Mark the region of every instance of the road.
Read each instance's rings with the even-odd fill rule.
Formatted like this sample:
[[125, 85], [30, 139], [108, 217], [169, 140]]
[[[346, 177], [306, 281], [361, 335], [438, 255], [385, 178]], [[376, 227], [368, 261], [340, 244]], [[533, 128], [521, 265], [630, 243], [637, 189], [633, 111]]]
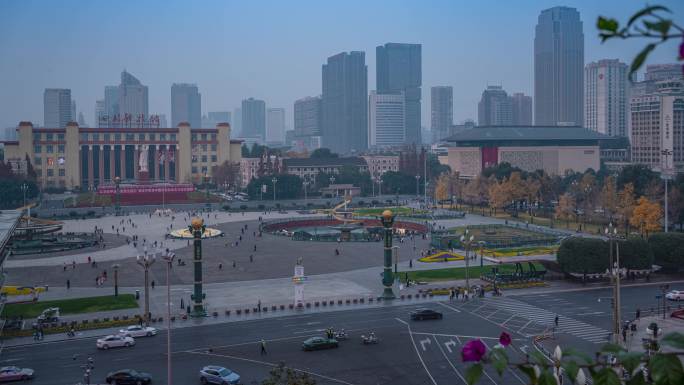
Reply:
[[[466, 367], [461, 361], [460, 350], [468, 340], [481, 338], [490, 348], [497, 343], [501, 330], [507, 330], [514, 338], [512, 357], [522, 358], [521, 349], [532, 349], [531, 338], [552, 326], [555, 315], [559, 315], [559, 342], [589, 352], [595, 351], [605, 340], [611, 325], [610, 302], [598, 302], [598, 298], [610, 296], [610, 289], [590, 288], [581, 290], [479, 299], [470, 302], [454, 301], [313, 313], [204, 326], [173, 329], [173, 375], [175, 384], [198, 384], [198, 371], [203, 365], [212, 364], [226, 366], [240, 373], [245, 384], [260, 382], [279, 361], [311, 375], [321, 384], [466, 384], [463, 379]], [[157, 384], [166, 383], [166, 340], [164, 330], [158, 336], [138, 339], [135, 347], [97, 351], [93, 338], [6, 348], [0, 358], [0, 365], [28, 366], [36, 369], [37, 377], [32, 384], [75, 384], [83, 377], [81, 366], [90, 355], [96, 360], [92, 383], [104, 380], [106, 373], [114, 369], [131, 368], [151, 373]], [[347, 329], [350, 339], [342, 342], [338, 349], [312, 352], [301, 352], [301, 342], [308, 337], [321, 335], [327, 327]], [[653, 305], [659, 289], [656, 284], [624, 288], [622, 292], [625, 319], [637, 307], [646, 309]], [[524, 374], [509, 370], [502, 378], [488, 368], [481, 384], [524, 384]], [[427, 307], [444, 312], [444, 320], [416, 322], [409, 320], [408, 313], [418, 307]], [[374, 331], [382, 341], [377, 345], [363, 346], [359, 335]], [[260, 355], [258, 343], [262, 338], [266, 340], [268, 355]], [[673, 284], [674, 289], [684, 288], [684, 284]]]

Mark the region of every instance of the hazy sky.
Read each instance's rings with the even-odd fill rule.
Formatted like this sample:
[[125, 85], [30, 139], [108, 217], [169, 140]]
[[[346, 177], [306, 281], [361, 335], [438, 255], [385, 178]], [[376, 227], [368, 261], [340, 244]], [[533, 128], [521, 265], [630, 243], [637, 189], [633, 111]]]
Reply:
[[[150, 113], [164, 113], [170, 123], [170, 87], [173, 82], [196, 82], [202, 95], [202, 112], [232, 110], [246, 97], [264, 98], [268, 107], [286, 107], [287, 126], [293, 127], [292, 109], [295, 99], [321, 94], [321, 66], [329, 56], [344, 51], [365, 50], [369, 76], [369, 91], [375, 89], [375, 46], [390, 42], [422, 43], [423, 47], [423, 125], [429, 127], [430, 86], [449, 85], [454, 87], [454, 122], [476, 117], [480, 94], [487, 84], [501, 84], [509, 93], [520, 91], [531, 95], [533, 87], [533, 45], [534, 29], [540, 10], [558, 5], [578, 7], [584, 25], [586, 62], [609, 57], [629, 62], [645, 41], [615, 41], [600, 45], [594, 22], [598, 15], [610, 15], [624, 21], [645, 2], [628, 0], [542, 1], [523, 0], [477, 1], [322, 0], [240, 1], [67, 1], [0, 0], [0, 127], [15, 126], [21, 119], [43, 124], [43, 88], [70, 88], [78, 108], [92, 126], [95, 100], [103, 98], [104, 86], [118, 84], [121, 70], [125, 68], [149, 87]], [[677, 42], [672, 42], [653, 53], [650, 63], [676, 62]], [[680, 22], [684, 19], [684, 1], [657, 1], [671, 7]]]

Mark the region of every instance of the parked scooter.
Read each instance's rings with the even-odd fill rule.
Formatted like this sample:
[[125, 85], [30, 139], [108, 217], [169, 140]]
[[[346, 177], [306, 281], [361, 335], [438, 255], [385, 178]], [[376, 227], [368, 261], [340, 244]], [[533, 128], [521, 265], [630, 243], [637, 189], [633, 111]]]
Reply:
[[348, 336], [344, 329], [342, 329], [334, 333], [334, 335], [335, 339], [340, 340], [347, 340], [348, 338]]
[[374, 332], [371, 332], [368, 336], [364, 335], [361, 336], [362, 342], [365, 345], [371, 344], [375, 344], [379, 343], [379, 339], [376, 336]]

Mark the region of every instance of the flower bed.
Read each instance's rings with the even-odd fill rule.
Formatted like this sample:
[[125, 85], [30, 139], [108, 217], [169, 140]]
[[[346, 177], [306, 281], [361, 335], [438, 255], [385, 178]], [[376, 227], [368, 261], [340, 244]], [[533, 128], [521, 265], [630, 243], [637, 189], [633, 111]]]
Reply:
[[465, 258], [464, 256], [456, 253], [445, 251], [441, 251], [434, 254], [429, 255], [425, 257], [418, 259], [421, 262], [425, 262], [429, 263], [434, 262], [442, 262], [449, 261], [453, 261], [464, 260]]

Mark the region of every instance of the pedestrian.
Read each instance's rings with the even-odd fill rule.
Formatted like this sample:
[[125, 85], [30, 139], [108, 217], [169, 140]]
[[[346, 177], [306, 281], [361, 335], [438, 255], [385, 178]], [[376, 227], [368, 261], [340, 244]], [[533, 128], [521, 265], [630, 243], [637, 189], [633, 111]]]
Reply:
[[623, 343], [626, 343], [627, 335], [627, 328], [625, 327], [623, 327], [622, 331]]
[[151, 284], [152, 289], [156, 288], [155, 287], [155, 281], [153, 280], [152, 279]]
[[258, 311], [259, 312], [261, 312], [261, 302], [259, 298], [257, 305]]
[[558, 328], [559, 324], [559, 317], [556, 313], [554, 320], [555, 328]]
[[250, 259], [250, 263], [253, 262], [253, 254], [250, 254], [249, 259]]
[[412, 268], [413, 266], [412, 259], [410, 259], [409, 262], [409, 267]]
[[635, 317], [638, 322], [640, 318], [640, 315], [641, 313], [639, 308], [637, 308], [636, 311], [636, 317]]
[[97, 288], [99, 285], [99, 276], [95, 278], [96, 286]]
[[64, 271], [66, 271], [67, 267], [66, 261], [65, 263], [64, 261], [63, 270]]
[[70, 289], [70, 281], [71, 280], [67, 279], [66, 284], [67, 289]]
[[256, 243], [253, 248], [253, 251], [256, 252], [257, 250], [257, 248]]
[[219, 263], [219, 267], [218, 265], [220, 271], [221, 269], [222, 271], [222, 263]]
[[235, 268], [236, 268], [236, 262], [237, 261], [233, 260], [232, 267]]
[[266, 343], [264, 339], [262, 339], [260, 343], [260, 355], [267, 355], [266, 347]]
[[143, 325], [143, 319], [142, 317], [138, 317], [138, 323], [141, 328]]
[[75, 269], [76, 268], [76, 264], [75, 260], [72, 260], [72, 269]]

